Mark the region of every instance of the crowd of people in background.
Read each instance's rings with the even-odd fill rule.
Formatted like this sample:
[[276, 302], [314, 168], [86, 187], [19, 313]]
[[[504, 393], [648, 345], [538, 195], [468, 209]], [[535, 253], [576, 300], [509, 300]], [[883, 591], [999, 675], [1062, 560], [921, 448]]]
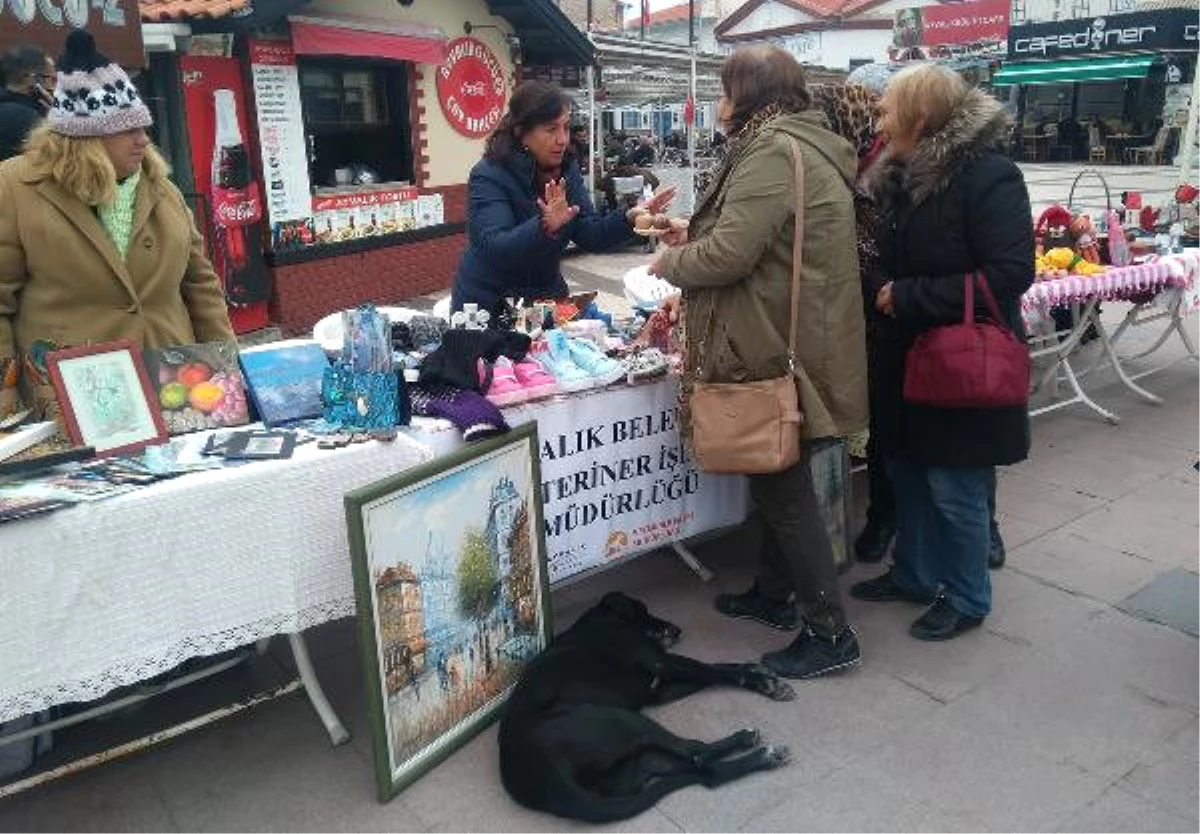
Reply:
[[[1020, 462], [1030, 451], [1026, 408], [936, 408], [908, 403], [902, 395], [906, 353], [920, 334], [964, 318], [964, 276], [979, 273], [995, 297], [1008, 327], [1022, 336], [1019, 299], [1034, 279], [1031, 210], [1022, 174], [1004, 153], [1013, 123], [1002, 105], [944, 67], [924, 63], [890, 76], [884, 90], [853, 86], [809, 89], [802, 67], [782, 48], [757, 46], [737, 51], [723, 63], [717, 115], [726, 144], [724, 160], [701, 195], [689, 223], [672, 223], [651, 270], [682, 290], [664, 304], [685, 335], [680, 426], [687, 437], [694, 384], [771, 379], [792, 368], [805, 416], [801, 460], [782, 472], [749, 476], [759, 577], [747, 591], [715, 598], [719, 612], [797, 634], [786, 646], [764, 653], [763, 664], [784, 677], [809, 678], [858, 664], [858, 639], [843, 610], [834, 557], [812, 483], [808, 458], [821, 443], [871, 428], [872, 510], [856, 548], [862, 561], [879, 561], [890, 551], [893, 563], [881, 576], [853, 585], [850, 595], [868, 602], [907, 602], [925, 607], [908, 631], [917, 640], [946, 641], [980, 625], [991, 610], [990, 568], [1003, 563], [1003, 546], [995, 520], [995, 466]], [[588, 156], [586, 130], [569, 131], [570, 101], [528, 83], [517, 89], [507, 118], [492, 140], [515, 149], [509, 162], [490, 151], [470, 175], [468, 226], [471, 242], [455, 282], [454, 305], [543, 290], [565, 292], [557, 261], [568, 240], [603, 249], [628, 240], [638, 213], [665, 207], [660, 201], [598, 216], [581, 187], [580, 162]], [[627, 146], [619, 133], [606, 136], [605, 155], [616, 163], [602, 187], [614, 205], [612, 177], [640, 172], [655, 159], [648, 134]], [[793, 267], [797, 272], [800, 328], [796, 353], [789, 361], [788, 329]], [[546, 106], [531, 114], [523, 106], [534, 89]], [[801, 183], [794, 178], [793, 145], [803, 162]], [[511, 243], [501, 254], [488, 241]]]

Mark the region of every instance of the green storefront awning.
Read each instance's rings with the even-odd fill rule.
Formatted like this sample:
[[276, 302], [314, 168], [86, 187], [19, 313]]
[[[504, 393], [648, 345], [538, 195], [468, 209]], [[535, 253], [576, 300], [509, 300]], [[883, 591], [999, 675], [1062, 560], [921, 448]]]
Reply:
[[1150, 55], [1129, 56], [1054, 62], [1044, 62], [1013, 64], [1004, 66], [992, 77], [993, 86], [1014, 85], [1028, 85], [1115, 80], [1129, 78], [1145, 78], [1156, 56]]

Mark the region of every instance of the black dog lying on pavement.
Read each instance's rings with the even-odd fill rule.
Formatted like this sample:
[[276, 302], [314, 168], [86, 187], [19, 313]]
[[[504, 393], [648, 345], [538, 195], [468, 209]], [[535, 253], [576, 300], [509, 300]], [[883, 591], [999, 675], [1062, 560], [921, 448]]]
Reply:
[[650, 615], [644, 603], [619, 593], [609, 593], [530, 663], [507, 703], [499, 730], [500, 765], [503, 784], [513, 799], [527, 807], [593, 823], [626, 819], [647, 810], [665, 795], [687, 785], [702, 784], [711, 788], [759, 770], [775, 768], [789, 761], [787, 748], [761, 745], [758, 731], [747, 728], [711, 744], [678, 737], [638, 711], [645, 705], [669, 703], [717, 683], [742, 687], [781, 701], [796, 697], [792, 687], [759, 664], [710, 664], [665, 651], [681, 636], [679, 627]]

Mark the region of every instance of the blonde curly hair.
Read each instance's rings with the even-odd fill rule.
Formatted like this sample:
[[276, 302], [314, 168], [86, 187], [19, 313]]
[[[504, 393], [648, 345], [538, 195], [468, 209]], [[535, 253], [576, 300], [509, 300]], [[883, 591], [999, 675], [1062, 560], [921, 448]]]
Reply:
[[[35, 169], [59, 183], [63, 188], [89, 206], [107, 205], [115, 199], [117, 181], [116, 172], [100, 137], [68, 137], [54, 131], [45, 123], [31, 132], [24, 146], [24, 153]], [[142, 164], [142, 175], [153, 183], [165, 179], [170, 175], [169, 165], [152, 143], [147, 148]]]

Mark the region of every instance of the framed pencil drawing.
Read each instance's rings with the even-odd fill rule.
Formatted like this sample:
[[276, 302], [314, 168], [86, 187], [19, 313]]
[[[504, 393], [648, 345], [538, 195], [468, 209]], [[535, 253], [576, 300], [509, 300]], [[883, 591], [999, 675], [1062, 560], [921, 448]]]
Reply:
[[129, 339], [55, 351], [47, 354], [47, 370], [55, 390], [67, 435], [76, 445], [93, 447], [98, 456], [115, 455], [136, 451], [150, 445], [166, 443], [168, 435], [138, 347]]
[[466, 448], [347, 494], [345, 502], [379, 800], [388, 800], [457, 749], [494, 719], [526, 663], [548, 645], [551, 629], [536, 425], [532, 421], [500, 437], [469, 444]]

